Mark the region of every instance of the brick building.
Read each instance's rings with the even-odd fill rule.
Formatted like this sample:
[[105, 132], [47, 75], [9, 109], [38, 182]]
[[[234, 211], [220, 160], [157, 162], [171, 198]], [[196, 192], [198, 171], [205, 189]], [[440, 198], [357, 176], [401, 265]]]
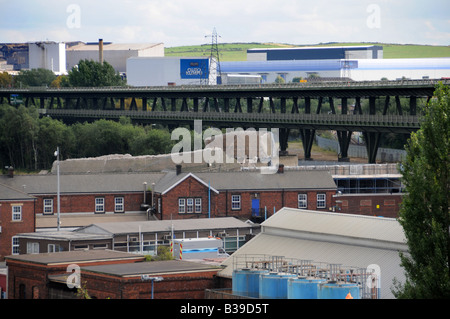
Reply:
[[4, 259], [4, 256], [18, 252], [19, 244], [16, 234], [25, 232], [35, 231], [35, 206], [36, 198], [23, 192], [0, 183], [0, 261]]
[[377, 194], [338, 194], [334, 196], [335, 206], [335, 211], [341, 213], [362, 215], [397, 218], [398, 216], [399, 208], [403, 198], [403, 194], [399, 193], [390, 194], [386, 193], [379, 193]]
[[[70, 265], [75, 265], [79, 266], [80, 283], [90, 297], [98, 299], [150, 299], [151, 297], [176, 299], [181, 298], [204, 298], [204, 290], [215, 287], [215, 275], [222, 268], [212, 265], [177, 260], [153, 262], [144, 262], [144, 256], [140, 255], [107, 250], [100, 251], [86, 251], [64, 252], [49, 254], [35, 254], [8, 256], [6, 260], [8, 268], [8, 299], [77, 299], [77, 289], [69, 287], [67, 283], [73, 283], [74, 273]], [[151, 283], [151, 277], [157, 277], [163, 281]]]
[[180, 168], [175, 172], [168, 172], [155, 186], [155, 200], [158, 219], [179, 219], [209, 217], [235, 217], [247, 219], [254, 217], [264, 218], [271, 216], [273, 212], [285, 207], [302, 208], [314, 210], [328, 210], [334, 205], [333, 196], [336, 192], [336, 186], [330, 173], [326, 170], [304, 171], [291, 171], [285, 172], [282, 165], [277, 174], [262, 174], [257, 171], [229, 172], [199, 173], [183, 173]]

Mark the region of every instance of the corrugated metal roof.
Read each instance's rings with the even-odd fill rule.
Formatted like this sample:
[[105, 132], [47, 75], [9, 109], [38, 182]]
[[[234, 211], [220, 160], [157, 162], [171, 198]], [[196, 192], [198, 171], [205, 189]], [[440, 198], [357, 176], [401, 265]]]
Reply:
[[403, 244], [406, 240], [404, 235], [403, 228], [396, 219], [361, 215], [343, 214], [331, 212], [326, 212], [312, 211], [289, 208], [284, 208], [260, 225], [264, 228], [268, 230], [275, 228], [289, 230], [294, 230], [298, 232], [303, 232], [323, 234], [327, 234], [337, 236], [349, 237], [357, 239], [384, 241]]

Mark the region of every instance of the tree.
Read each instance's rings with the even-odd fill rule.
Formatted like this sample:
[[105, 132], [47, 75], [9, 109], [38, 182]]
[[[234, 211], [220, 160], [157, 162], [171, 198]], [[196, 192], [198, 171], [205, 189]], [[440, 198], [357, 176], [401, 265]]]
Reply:
[[70, 86], [79, 87], [92, 87], [115, 86], [123, 86], [125, 83], [120, 76], [110, 64], [106, 62], [101, 63], [90, 60], [80, 60], [77, 66], [73, 67], [71, 71], [68, 72], [68, 80]]
[[450, 181], [449, 177], [450, 165], [450, 142], [449, 138], [450, 126], [450, 87], [440, 84], [435, 91], [436, 99], [432, 100], [425, 108], [421, 127], [416, 133], [412, 133], [406, 147], [407, 155], [401, 166], [402, 178], [406, 191], [399, 214], [399, 221], [404, 230], [408, 246], [408, 253], [400, 253], [401, 264], [405, 271], [406, 281], [402, 283], [394, 280], [395, 288], [394, 295], [398, 298], [450, 298], [450, 237], [449, 233], [450, 222], [449, 207]]
[[15, 83], [16, 87], [40, 86], [50, 86], [51, 84], [57, 77], [51, 70], [41, 68], [36, 69], [28, 70], [21, 70], [19, 74], [15, 79]]

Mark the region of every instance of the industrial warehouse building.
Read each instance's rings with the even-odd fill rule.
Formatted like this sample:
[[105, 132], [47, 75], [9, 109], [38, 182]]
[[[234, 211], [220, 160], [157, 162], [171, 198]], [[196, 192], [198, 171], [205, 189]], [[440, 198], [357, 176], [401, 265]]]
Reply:
[[87, 43], [80, 42], [76, 43], [68, 43], [66, 51], [67, 70], [70, 70], [82, 60], [86, 59], [88, 60], [99, 61], [100, 57], [99, 51], [102, 50], [103, 60], [109, 63], [118, 73], [126, 73], [126, 62], [128, 58], [135, 57], [164, 57], [164, 43], [143, 43], [137, 44], [133, 43], [129, 44], [125, 43], [120, 43], [102, 42], [101, 38], [99, 42]]
[[[402, 227], [396, 219], [325, 212], [288, 208], [283, 208], [261, 224], [261, 232], [221, 264], [226, 268], [217, 274], [227, 280], [230, 289], [234, 271], [254, 266], [256, 270], [265, 270], [264, 261], [272, 268], [276, 260], [279, 267], [290, 265], [303, 265], [305, 261], [325, 270], [334, 269], [335, 278], [325, 278], [339, 280], [339, 276], [351, 274], [355, 275], [359, 272], [375, 272], [377, 281], [370, 285], [370, 292], [366, 289], [367, 281], [360, 282], [360, 291], [368, 293], [367, 298], [388, 299], [394, 298], [391, 290], [394, 278], [403, 283], [405, 279], [403, 270], [400, 264], [399, 252], [407, 253], [407, 246], [405, 237]], [[300, 270], [296, 267], [291, 270], [296, 275]], [[341, 280], [348, 280], [348, 276], [343, 276]], [[219, 295], [224, 292], [218, 290]]]

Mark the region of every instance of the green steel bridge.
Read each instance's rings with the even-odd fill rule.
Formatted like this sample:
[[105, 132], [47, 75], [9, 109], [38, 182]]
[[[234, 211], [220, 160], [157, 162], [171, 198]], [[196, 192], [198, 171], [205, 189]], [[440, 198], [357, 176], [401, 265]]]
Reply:
[[[299, 129], [303, 144], [306, 159], [311, 159], [311, 149], [316, 130], [336, 130], [341, 150], [340, 159], [345, 161], [352, 132], [357, 131], [363, 133], [366, 142], [369, 163], [374, 163], [381, 134], [386, 132], [403, 133], [408, 134], [420, 128], [420, 115], [417, 111], [418, 106], [432, 99], [438, 80], [404, 80], [402, 81], [346, 82], [324, 82], [289, 84], [196, 86], [136, 87], [59, 88], [0, 89], [0, 103], [6, 102], [13, 104], [22, 103], [26, 106], [35, 105], [42, 116], [48, 116], [70, 122], [104, 119], [118, 120], [122, 116], [129, 117], [134, 123], [163, 124], [171, 128], [188, 125], [193, 126], [195, 120], [202, 120], [202, 125], [223, 128], [241, 127], [246, 128], [279, 128], [281, 153], [287, 150], [287, 138], [291, 129]], [[450, 80], [441, 80], [446, 85], [450, 85]]]

